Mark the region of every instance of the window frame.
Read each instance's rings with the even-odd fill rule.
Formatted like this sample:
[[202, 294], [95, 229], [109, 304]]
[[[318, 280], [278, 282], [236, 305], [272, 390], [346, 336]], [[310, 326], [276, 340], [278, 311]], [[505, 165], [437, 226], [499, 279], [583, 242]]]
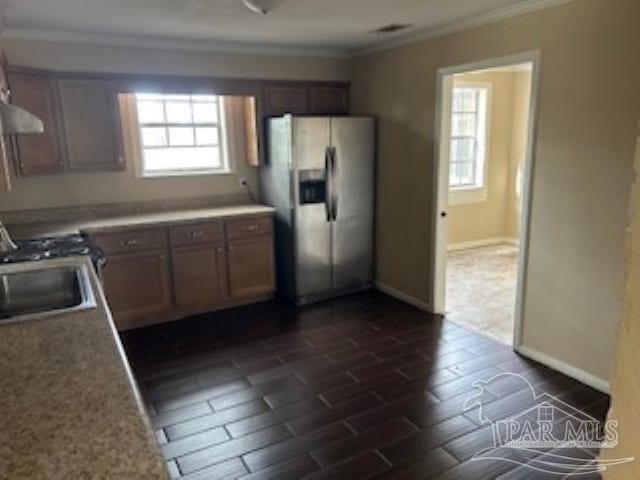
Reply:
[[[147, 92], [136, 92], [129, 95], [128, 107], [130, 111], [131, 124], [129, 127], [130, 133], [134, 138], [134, 147], [136, 151], [136, 175], [140, 178], [158, 178], [188, 176], [221, 175], [234, 173], [234, 166], [232, 160], [234, 154], [230, 150], [232, 146], [229, 140], [229, 125], [224, 96], [212, 94], [165, 93]], [[162, 170], [146, 170], [145, 149], [170, 149], [172, 146], [144, 147], [142, 129], [146, 127], [165, 127], [168, 142], [170, 143], [168, 129], [172, 127], [190, 127], [194, 129], [198, 126], [209, 127], [214, 124], [218, 128], [220, 156], [223, 165], [219, 168], [174, 168]], [[138, 94], [155, 94], [163, 97], [180, 96], [189, 97], [189, 103], [193, 113], [193, 97], [204, 96], [217, 96], [218, 123], [206, 122], [177, 123], [173, 122], [141, 122], [138, 113]], [[174, 146], [174, 148], [189, 148], [189, 146]], [[166, 100], [163, 99], [163, 106], [166, 110]]]
[[[471, 185], [451, 186], [450, 177], [451, 173], [451, 155], [452, 141], [456, 138], [453, 134], [453, 120], [454, 112], [453, 107], [454, 95], [452, 90], [450, 107], [448, 112], [449, 118], [448, 146], [449, 184], [449, 203], [453, 205], [469, 203], [478, 203], [486, 201], [488, 197], [488, 175], [490, 159], [490, 151], [491, 129], [493, 85], [489, 82], [460, 80], [455, 80], [452, 88], [470, 88], [485, 91], [484, 99], [478, 100], [484, 105], [479, 104], [476, 114], [479, 119], [484, 117], [484, 142], [477, 141], [482, 133], [478, 132], [474, 138], [478, 152], [476, 156], [481, 156], [480, 161], [476, 160], [476, 178], [480, 175], [480, 181]], [[480, 121], [476, 127], [480, 129]]]

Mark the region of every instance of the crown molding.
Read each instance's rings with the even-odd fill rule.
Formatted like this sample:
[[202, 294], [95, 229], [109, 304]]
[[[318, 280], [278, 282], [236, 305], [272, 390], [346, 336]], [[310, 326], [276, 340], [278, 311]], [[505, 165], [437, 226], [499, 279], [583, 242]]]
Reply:
[[227, 53], [242, 54], [255, 54], [279, 56], [299, 56], [314, 57], [347, 58], [351, 56], [348, 50], [323, 48], [282, 46], [205, 40], [172, 39], [150, 36], [119, 35], [113, 34], [85, 33], [40, 29], [21, 29], [5, 28], [0, 39], [19, 40], [33, 40], [37, 41], [79, 43], [107, 46], [134, 47], [174, 50]]
[[388, 40], [374, 43], [361, 48], [351, 50], [351, 54], [355, 56], [387, 50], [405, 45], [414, 43], [466, 30], [496, 22], [502, 20], [569, 3], [575, 0], [525, 0], [515, 5], [498, 8], [462, 19], [447, 23], [434, 27], [419, 30], [403, 36]]
[[83, 43], [105, 46], [135, 47], [174, 50], [244, 54], [257, 54], [279, 56], [298, 56], [336, 58], [346, 58], [385, 50], [481, 26], [505, 19], [569, 3], [575, 0], [524, 0], [517, 4], [500, 8], [434, 27], [419, 30], [409, 34], [351, 49], [311, 47], [299, 47], [209, 40], [173, 39], [154, 36], [145, 36], [74, 32], [40, 29], [5, 28], [2, 32], [0, 39], [32, 40], [58, 42]]

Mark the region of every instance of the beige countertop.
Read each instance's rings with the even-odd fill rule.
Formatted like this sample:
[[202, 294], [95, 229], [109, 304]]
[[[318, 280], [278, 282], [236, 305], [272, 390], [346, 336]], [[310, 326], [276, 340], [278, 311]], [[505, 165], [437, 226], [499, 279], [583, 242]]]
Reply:
[[9, 232], [13, 238], [17, 239], [50, 236], [57, 236], [74, 233], [95, 233], [106, 230], [139, 228], [149, 226], [156, 226], [222, 218], [249, 216], [271, 214], [275, 211], [272, 207], [254, 204], [249, 205], [203, 208], [160, 212], [121, 216], [108, 217], [86, 220], [75, 220], [47, 223], [28, 223], [12, 225], [7, 225]]
[[80, 311], [47, 315], [12, 323], [0, 324], [0, 479], [160, 479], [168, 479], [168, 474], [104, 299], [88, 259], [84, 257], [69, 258], [0, 266], [0, 272], [31, 269], [36, 270], [58, 266], [83, 265], [89, 270], [97, 308]]

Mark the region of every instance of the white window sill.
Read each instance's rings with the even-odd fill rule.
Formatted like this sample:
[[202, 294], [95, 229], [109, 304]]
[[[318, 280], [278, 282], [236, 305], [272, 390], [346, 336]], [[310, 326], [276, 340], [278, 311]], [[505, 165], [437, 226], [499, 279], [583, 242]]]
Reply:
[[449, 192], [449, 205], [453, 206], [458, 205], [487, 202], [488, 194], [486, 186], [484, 187], [469, 187], [450, 189]]
[[228, 175], [233, 174], [233, 170], [191, 170], [187, 171], [173, 171], [151, 172], [147, 172], [139, 173], [137, 177], [145, 179], [150, 179], [172, 177], [189, 177], [193, 176], [197, 177], [204, 176], [211, 176]]

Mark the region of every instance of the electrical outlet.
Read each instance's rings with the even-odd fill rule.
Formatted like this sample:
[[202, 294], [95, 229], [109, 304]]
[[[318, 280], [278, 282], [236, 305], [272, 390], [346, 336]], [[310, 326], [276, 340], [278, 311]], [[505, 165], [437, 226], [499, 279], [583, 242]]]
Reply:
[[247, 178], [243, 177], [242, 176], [239, 180], [239, 184], [241, 188], [248, 188], [248, 182]]

